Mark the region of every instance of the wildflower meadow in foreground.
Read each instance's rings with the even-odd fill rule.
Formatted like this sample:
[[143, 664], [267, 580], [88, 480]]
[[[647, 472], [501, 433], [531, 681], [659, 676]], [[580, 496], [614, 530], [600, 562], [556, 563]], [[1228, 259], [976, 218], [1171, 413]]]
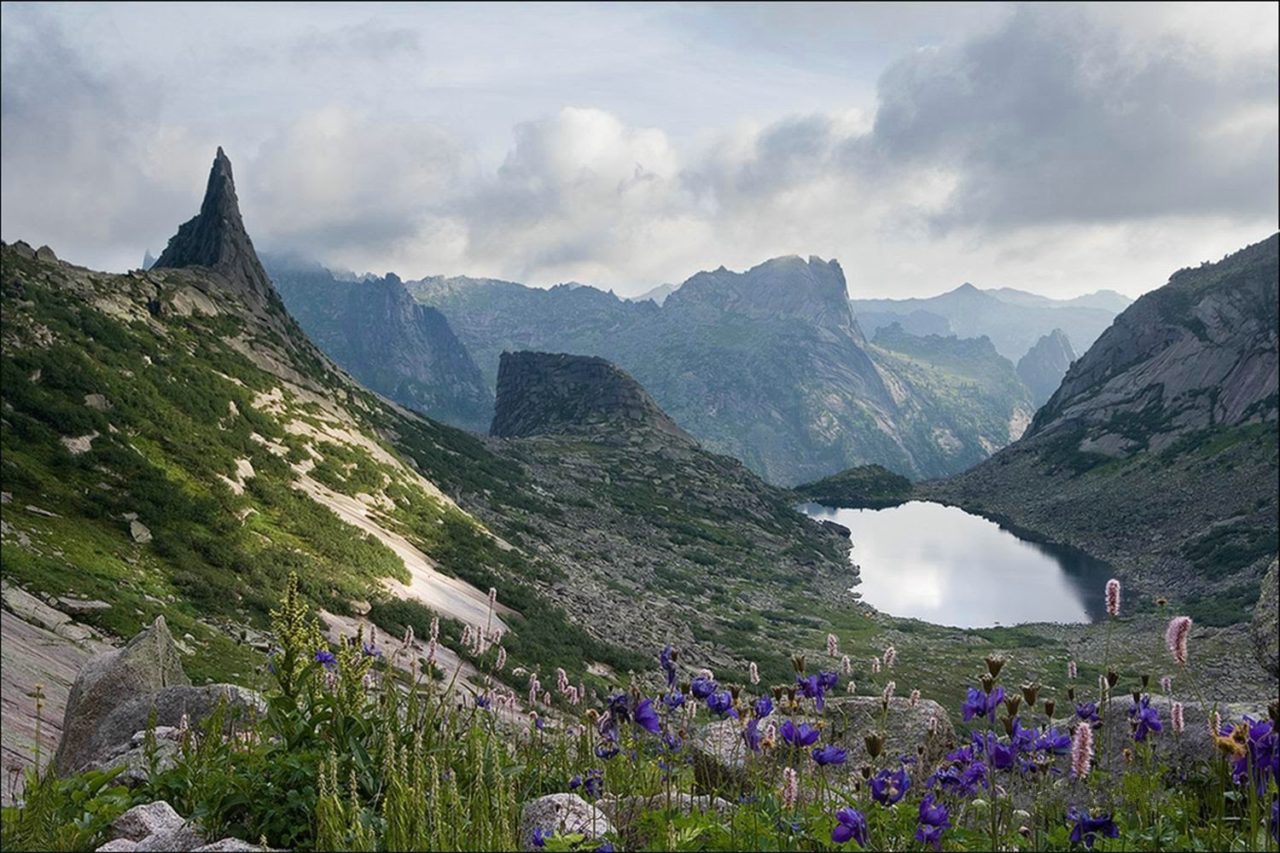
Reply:
[[[840, 672], [810, 669], [797, 653], [789, 682], [764, 684], [759, 667], [743, 666], [740, 677], [689, 666], [673, 644], [654, 651], [654, 667], [609, 688], [572, 683], [563, 669], [547, 674], [548, 689], [536, 671], [508, 667], [503, 638], [482, 625], [468, 626], [464, 650], [477, 673], [468, 683], [411, 653], [412, 632], [398, 648], [361, 636], [333, 646], [324, 641], [291, 584], [276, 618], [267, 711], [232, 726], [222, 710], [181, 734], [177, 757], [132, 791], [114, 783], [114, 772], [57, 780], [48, 771], [28, 777], [26, 804], [4, 812], [4, 849], [90, 849], [104, 841], [109, 822], [132, 803], [165, 799], [214, 833], [295, 850], [1054, 850], [1277, 850], [1280, 824], [1276, 703], [1266, 715], [1233, 716], [1200, 700], [1188, 619], [1177, 617], [1151, 645], [1176, 667], [1176, 678], [1122, 683], [1109, 660], [1069, 663], [1067, 684], [1005, 683], [1009, 660], [999, 655], [975, 661], [973, 684], [947, 714], [928, 703], [928, 685], [903, 684], [910, 698], [894, 696], [903, 660], [895, 648], [848, 650], [876, 661], [857, 696], [838, 690]], [[572, 795], [582, 811], [528, 808], [547, 795]], [[1112, 580], [1103, 593], [1111, 621], [1120, 617], [1120, 585]], [[844, 639], [826, 637], [826, 655], [845, 670]], [[1103, 673], [1099, 681], [1079, 678], [1086, 663]], [[433, 624], [427, 649], [433, 657], [440, 629]]]

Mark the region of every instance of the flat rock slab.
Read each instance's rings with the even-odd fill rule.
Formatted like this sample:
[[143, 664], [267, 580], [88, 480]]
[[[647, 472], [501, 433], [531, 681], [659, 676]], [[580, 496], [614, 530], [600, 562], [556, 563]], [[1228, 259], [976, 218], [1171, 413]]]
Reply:
[[[614, 827], [602, 809], [587, 802], [575, 794], [559, 793], [537, 798], [524, 804], [521, 814], [519, 833], [520, 851], [532, 851], [538, 849], [533, 840], [534, 829], [539, 829], [546, 833], [565, 835], [581, 833], [587, 843], [614, 832]], [[587, 844], [585, 849], [592, 849], [594, 845]]]

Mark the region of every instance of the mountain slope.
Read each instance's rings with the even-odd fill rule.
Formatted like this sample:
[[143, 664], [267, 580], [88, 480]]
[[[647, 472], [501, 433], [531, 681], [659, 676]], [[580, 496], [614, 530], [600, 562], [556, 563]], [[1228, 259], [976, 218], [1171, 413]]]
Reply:
[[[1009, 441], [1009, 423], [1029, 416], [998, 386], [964, 399], [933, 381], [907, 381], [908, 368], [896, 353], [871, 348], [849, 309], [844, 275], [836, 262], [790, 257], [774, 259], [739, 274], [722, 268], [690, 277], [659, 306], [653, 301], [628, 302], [593, 288], [558, 286], [547, 291], [487, 280], [435, 278], [406, 284], [414, 297], [441, 310], [492, 383], [501, 352], [529, 349], [604, 357], [633, 375], [677, 423], [713, 451], [734, 456], [773, 483], [792, 483], [816, 478], [863, 462], [876, 462], [911, 476], [937, 476], [967, 467]], [[973, 409], [989, 403], [994, 407], [975, 419]], [[947, 434], [933, 429], [937, 420], [945, 421]]]
[[1093, 294], [1073, 300], [1054, 300], [1019, 291], [999, 290], [981, 290], [967, 283], [951, 291], [930, 298], [890, 299], [852, 299], [853, 312], [869, 335], [873, 335], [878, 329], [920, 313], [945, 319], [953, 333], [961, 337], [988, 337], [1001, 355], [1015, 363], [1041, 338], [1057, 328], [1062, 329], [1076, 351], [1086, 350], [1110, 324], [1116, 315], [1118, 300], [1104, 294]]
[[1039, 411], [1025, 437], [971, 471], [921, 488], [923, 493], [1004, 518], [1057, 541], [1070, 543], [1118, 565], [1147, 599], [1160, 595], [1182, 598], [1199, 619], [1220, 622], [1240, 621], [1258, 591], [1258, 580], [1277, 550], [1277, 291], [1279, 234], [1215, 263], [1177, 272], [1165, 286], [1135, 301], [1068, 371], [1060, 387]]
[[356, 280], [339, 280], [323, 267], [267, 257], [266, 266], [289, 311], [322, 350], [367, 387], [407, 407], [447, 423], [476, 432], [485, 432], [492, 417], [492, 395], [478, 368], [438, 310], [414, 302], [394, 275]]
[[1044, 404], [1057, 389], [1068, 369], [1075, 359], [1075, 354], [1065, 333], [1055, 328], [1051, 333], [1042, 337], [1017, 363], [1017, 374], [1029, 391], [1036, 407]]

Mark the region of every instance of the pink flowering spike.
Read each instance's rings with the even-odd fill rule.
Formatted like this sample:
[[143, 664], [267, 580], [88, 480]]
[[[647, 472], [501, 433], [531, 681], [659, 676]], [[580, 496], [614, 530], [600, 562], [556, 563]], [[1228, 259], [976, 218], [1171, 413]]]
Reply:
[[881, 670], [881, 665], [879, 657], [873, 657], [871, 660], [871, 670], [873, 674], [879, 673]]
[[828, 633], [826, 640], [827, 648], [827, 655], [834, 658], [838, 656], [838, 637], [833, 633]]
[[856, 693], [856, 682], [852, 679], [848, 681], [846, 689], [847, 693], [852, 695], [852, 694]]
[[891, 645], [885, 649], [883, 657], [885, 667], [891, 669], [893, 668], [896, 662], [896, 648]]
[[500, 646], [498, 651], [497, 658], [495, 662], [495, 668], [499, 671], [504, 669], [507, 659], [507, 654], [505, 648]]
[[930, 734], [936, 734], [939, 723], [936, 712], [928, 719], [927, 727]]
[[1073, 734], [1072, 745], [1072, 773], [1077, 778], [1084, 778], [1089, 774], [1093, 758], [1093, 735], [1092, 728], [1087, 722], [1081, 721], [1077, 725]]
[[760, 678], [757, 663], [752, 661], [749, 665], [749, 677], [751, 685], [755, 685], [759, 684]]
[[918, 706], [921, 696], [919, 689], [913, 689], [911, 692], [909, 701], [911, 706], [914, 707]]
[[1171, 714], [1172, 726], [1175, 733], [1181, 734], [1185, 728], [1184, 708], [1182, 703], [1174, 701], [1171, 707]]
[[1121, 591], [1120, 583], [1117, 579], [1113, 578], [1106, 583], [1106, 604], [1108, 615], [1113, 617], [1118, 616], [1120, 611]]
[[896, 681], [890, 680], [886, 685], [882, 692], [882, 701], [886, 703], [893, 698], [896, 687]]
[[1210, 712], [1207, 719], [1208, 731], [1212, 739], [1221, 735], [1221, 717], [1217, 709]]
[[852, 663], [849, 655], [846, 654], [842, 657], [841, 666], [842, 673], [846, 676], [852, 675]]
[[797, 803], [799, 790], [798, 785], [798, 777], [796, 771], [790, 767], [785, 767], [783, 773], [783, 780], [781, 794], [783, 808], [789, 810], [794, 809]]
[[1078, 678], [1078, 670], [1076, 661], [1070, 660], [1067, 666], [1067, 674], [1069, 679], [1074, 680]]
[[1160, 680], [1161, 690], [1166, 694], [1170, 694], [1172, 690], [1172, 678], [1168, 675], [1163, 675]]
[[1188, 638], [1193, 623], [1190, 616], [1177, 616], [1169, 622], [1166, 632], [1166, 643], [1175, 661], [1180, 665], [1186, 665], [1188, 658]]

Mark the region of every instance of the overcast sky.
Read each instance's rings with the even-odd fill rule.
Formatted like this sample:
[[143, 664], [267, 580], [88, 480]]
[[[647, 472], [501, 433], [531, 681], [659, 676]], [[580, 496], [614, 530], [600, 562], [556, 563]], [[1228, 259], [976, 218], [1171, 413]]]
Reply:
[[784, 253], [839, 258], [854, 296], [926, 296], [968, 281], [1065, 297], [1108, 287], [1133, 295], [1158, 286], [1178, 267], [1214, 259], [1278, 229], [1277, 4], [1001, 5], [357, 5], [69, 5], [4, 3], [0, 55], [0, 237], [49, 244], [64, 258], [100, 269], [138, 267], [145, 248], [157, 255], [179, 224], [196, 212], [215, 147], [222, 144], [233, 162], [245, 220], [259, 249], [294, 250], [355, 271], [494, 276], [543, 286], [574, 279], [631, 295], [723, 264], [737, 270]]

